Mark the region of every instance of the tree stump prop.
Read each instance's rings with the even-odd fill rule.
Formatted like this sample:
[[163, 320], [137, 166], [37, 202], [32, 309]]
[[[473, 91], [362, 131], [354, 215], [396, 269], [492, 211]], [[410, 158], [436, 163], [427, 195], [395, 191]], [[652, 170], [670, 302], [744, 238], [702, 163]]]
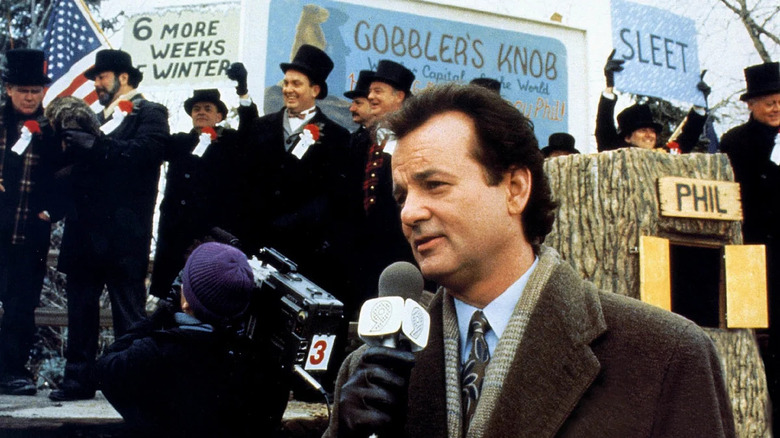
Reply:
[[[545, 160], [545, 167], [555, 200], [560, 204], [554, 226], [544, 243], [553, 247], [585, 278], [593, 282], [601, 289], [639, 299], [639, 236], [651, 236], [692, 239], [721, 245], [742, 243], [741, 223], [737, 221], [667, 217], [661, 216], [657, 181], [659, 177], [670, 176], [721, 181], [734, 181], [733, 172], [725, 154], [700, 154], [672, 155], [633, 148], [593, 154], [572, 155]], [[738, 437], [769, 437], [769, 400], [764, 368], [753, 330], [705, 328], [719, 351], [733, 408]]]

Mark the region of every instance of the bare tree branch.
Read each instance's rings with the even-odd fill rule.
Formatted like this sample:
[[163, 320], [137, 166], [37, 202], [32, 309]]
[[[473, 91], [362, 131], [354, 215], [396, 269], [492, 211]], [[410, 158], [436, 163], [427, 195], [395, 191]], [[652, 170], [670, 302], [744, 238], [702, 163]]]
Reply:
[[719, 1], [738, 16], [746, 29], [750, 38], [762, 61], [767, 62], [772, 62], [770, 54], [761, 38], [762, 34], [776, 44], [780, 45], [780, 37], [769, 30], [764, 26], [779, 11], [776, 8], [767, 18], [763, 25], [757, 23], [754, 17], [754, 12], [748, 8], [746, 0], [735, 0], [734, 4], [730, 3], [729, 0], [721, 0]]

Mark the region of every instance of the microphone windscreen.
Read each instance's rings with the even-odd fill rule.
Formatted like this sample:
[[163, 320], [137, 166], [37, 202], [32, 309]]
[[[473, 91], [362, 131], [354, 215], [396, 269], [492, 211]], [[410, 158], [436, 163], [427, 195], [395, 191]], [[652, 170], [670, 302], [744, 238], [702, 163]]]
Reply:
[[399, 261], [390, 265], [384, 269], [380, 276], [378, 284], [379, 297], [392, 296], [399, 296], [405, 299], [410, 298], [414, 300], [419, 300], [424, 287], [424, 281], [421, 273], [419, 269], [411, 263], [404, 261]]

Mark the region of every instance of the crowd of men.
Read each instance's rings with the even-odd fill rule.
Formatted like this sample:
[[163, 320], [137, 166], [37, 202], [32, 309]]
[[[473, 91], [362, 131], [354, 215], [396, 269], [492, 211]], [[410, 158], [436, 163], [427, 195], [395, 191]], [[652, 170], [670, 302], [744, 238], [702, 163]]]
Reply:
[[[35, 332], [34, 316], [46, 267], [51, 222], [66, 218], [58, 269], [67, 274], [68, 324], [65, 377], [49, 398], [58, 401], [89, 399], [101, 388], [124, 416], [142, 430], [154, 430], [165, 422], [157, 409], [139, 410], [138, 405], [155, 396], [135, 385], [119, 389], [112, 381], [141, 381], [163, 367], [178, 378], [160, 379], [160, 386], [213, 375], [233, 365], [216, 352], [196, 347], [225, 340], [223, 331], [245, 313], [251, 274], [244, 260], [263, 247], [273, 247], [297, 263], [301, 273], [345, 302], [346, 320], [355, 320], [362, 302], [375, 295], [381, 269], [398, 260], [414, 262], [437, 291], [429, 308], [432, 318], [430, 347], [417, 354], [383, 347], [356, 350], [344, 361], [336, 388], [336, 406], [327, 435], [334, 436], [479, 436], [590, 436], [598, 429], [601, 436], [734, 436], [734, 423], [714, 345], [692, 322], [619, 296], [601, 293], [577, 276], [553, 249], [542, 245], [554, 219], [554, 205], [542, 166], [543, 158], [577, 153], [572, 135], [555, 132], [541, 151], [530, 121], [500, 97], [500, 83], [482, 77], [470, 85], [440, 85], [412, 97], [414, 74], [400, 63], [382, 59], [374, 71], [362, 70], [353, 89], [345, 93], [357, 130], [352, 133], [327, 117], [316, 103], [326, 97], [333, 60], [319, 48], [303, 44], [290, 63], [281, 63], [283, 109], [261, 116], [248, 91], [246, 66], [236, 62], [227, 71], [239, 97], [237, 130], [223, 126], [228, 110], [216, 89], [195, 90], [182, 106], [193, 122], [192, 131], [169, 134], [168, 109], [143, 97], [137, 89], [144, 76], [125, 51], [103, 49], [85, 75], [93, 81], [103, 110], [96, 115], [100, 130], [58, 129], [47, 122], [41, 104], [48, 79], [41, 50], [10, 50], [2, 77], [8, 98], [0, 117], [0, 294], [4, 312], [0, 333], [0, 393], [29, 396], [38, 390], [26, 365]], [[771, 295], [778, 292], [777, 218], [780, 192], [780, 72], [776, 62], [746, 68], [749, 122], [725, 134], [722, 141], [742, 188], [746, 241], [767, 244]], [[646, 105], [633, 105], [620, 113], [614, 127], [614, 76], [623, 66], [610, 56], [604, 70], [608, 85], [599, 103], [596, 134], [599, 151], [623, 147], [658, 148], [660, 127]], [[179, 313], [146, 318], [146, 282], [158, 180], [162, 163], [168, 163], [149, 293], [175, 305]], [[100, 297], [108, 289], [117, 344], [97, 361]], [[694, 107], [673, 147], [689, 153], [701, 133], [707, 111]], [[772, 324], [766, 367], [777, 366], [777, 324]], [[248, 420], [225, 405], [219, 405], [234, 425]], [[777, 376], [770, 374], [770, 393], [777, 398]], [[180, 355], [195, 349], [194, 362], [183, 362]], [[771, 300], [771, 318], [778, 318], [777, 300]], [[203, 364], [180, 374], [176, 370], [195, 362]], [[266, 423], [272, 425], [282, 413], [275, 410]], [[702, 81], [697, 87], [706, 97], [710, 88]], [[139, 360], [159, 368], [136, 367]], [[231, 407], [242, 403], [231, 393]], [[215, 238], [232, 244], [204, 243]]]

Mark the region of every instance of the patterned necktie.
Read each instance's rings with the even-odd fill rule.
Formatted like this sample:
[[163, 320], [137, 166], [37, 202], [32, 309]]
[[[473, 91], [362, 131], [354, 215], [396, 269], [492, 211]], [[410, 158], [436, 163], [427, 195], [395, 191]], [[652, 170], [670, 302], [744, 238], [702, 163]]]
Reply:
[[483, 312], [479, 310], [473, 314], [469, 324], [469, 329], [467, 342], [472, 346], [467, 362], [463, 365], [462, 376], [462, 393], [463, 419], [464, 431], [468, 430], [473, 415], [481, 392], [481, 388], [487, 365], [490, 359], [490, 354], [485, 337], [485, 333], [491, 328]]

